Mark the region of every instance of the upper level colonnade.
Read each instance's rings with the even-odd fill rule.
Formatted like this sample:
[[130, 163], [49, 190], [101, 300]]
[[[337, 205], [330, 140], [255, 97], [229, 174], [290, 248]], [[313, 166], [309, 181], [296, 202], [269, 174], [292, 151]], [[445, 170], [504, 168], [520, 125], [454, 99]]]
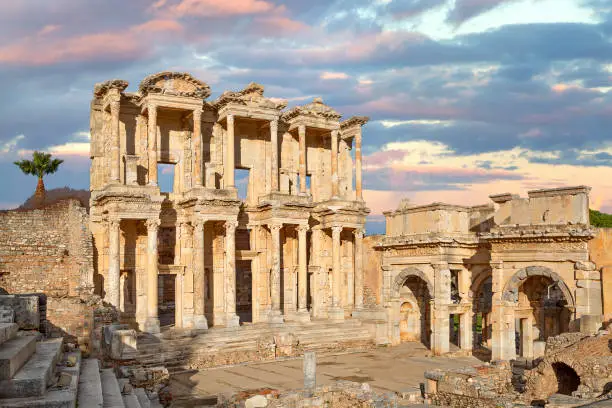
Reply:
[[239, 92], [225, 91], [213, 102], [206, 101], [212, 92], [207, 84], [186, 73], [163, 72], [145, 77], [136, 93], [125, 92], [129, 84], [122, 80], [110, 80], [95, 86], [91, 114], [92, 191], [111, 189], [117, 185], [128, 186], [159, 194], [158, 164], [174, 164], [173, 194], [197, 194], [201, 190], [228, 190], [224, 193], [236, 198], [236, 170], [248, 170], [249, 176], [246, 202], [250, 205], [257, 205], [267, 197], [281, 195], [304, 196], [311, 202], [322, 202], [331, 200], [362, 201], [362, 127], [369, 119], [365, 117], [354, 117], [342, 122], [340, 114], [317, 98], [308, 104], [286, 110], [287, 100], [264, 97], [264, 87], [253, 82]]

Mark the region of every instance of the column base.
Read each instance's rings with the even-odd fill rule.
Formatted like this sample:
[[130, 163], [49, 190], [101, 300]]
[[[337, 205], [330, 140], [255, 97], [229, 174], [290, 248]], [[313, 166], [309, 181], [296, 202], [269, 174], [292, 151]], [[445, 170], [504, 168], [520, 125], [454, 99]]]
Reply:
[[145, 322], [144, 325], [144, 331], [152, 334], [156, 334], [160, 333], [160, 323], [158, 318], [148, 317]]
[[310, 322], [310, 313], [306, 310], [305, 309], [300, 311], [294, 312], [292, 316], [292, 320], [299, 322]]
[[345, 312], [343, 308], [341, 307], [333, 307], [328, 310], [328, 317], [331, 321], [332, 320], [340, 321], [345, 319]]
[[238, 315], [234, 314], [229, 314], [227, 315], [226, 316], [225, 323], [226, 327], [239, 327], [240, 325], [240, 319]]
[[269, 322], [269, 323], [274, 324], [283, 324], [284, 322], [284, 318], [280, 311], [278, 310], [271, 310], [268, 316]]
[[193, 328], [197, 330], [204, 330], [208, 329], [208, 325], [206, 317], [202, 315], [203, 316], [194, 316], [193, 319]]

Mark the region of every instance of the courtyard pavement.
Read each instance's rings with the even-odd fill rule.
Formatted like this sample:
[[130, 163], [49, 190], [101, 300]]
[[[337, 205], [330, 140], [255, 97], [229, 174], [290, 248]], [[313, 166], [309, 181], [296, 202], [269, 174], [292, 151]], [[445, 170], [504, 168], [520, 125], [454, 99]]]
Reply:
[[[325, 385], [337, 380], [345, 380], [369, 383], [373, 389], [382, 392], [403, 392], [418, 386], [424, 381], [424, 372], [435, 368], [448, 369], [482, 364], [482, 362], [474, 357], [427, 357], [428, 350], [419, 343], [405, 343], [395, 347], [386, 347], [357, 353], [317, 357], [317, 385]], [[189, 395], [203, 397], [212, 396], [222, 393], [230, 393], [267, 387], [283, 391], [303, 388], [303, 363], [302, 358], [282, 361], [253, 363], [231, 367], [211, 369], [190, 373], [178, 374], [172, 378], [172, 394], [176, 397]]]

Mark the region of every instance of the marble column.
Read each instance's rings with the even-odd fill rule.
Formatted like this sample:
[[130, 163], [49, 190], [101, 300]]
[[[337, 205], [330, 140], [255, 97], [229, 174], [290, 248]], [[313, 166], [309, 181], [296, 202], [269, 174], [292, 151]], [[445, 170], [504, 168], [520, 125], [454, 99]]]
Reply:
[[120, 304], [120, 219], [113, 219], [108, 222], [109, 244], [109, 264], [106, 288], [106, 301], [119, 310]]
[[355, 252], [354, 267], [355, 272], [354, 291], [354, 301], [355, 309], [358, 310], [363, 309], [364, 299], [364, 281], [363, 258], [363, 245], [364, 229], [355, 229], [354, 234], [355, 244], [354, 248]]
[[307, 194], [306, 177], [306, 129], [305, 125], [301, 125], [298, 127], [299, 139], [299, 166], [300, 188], [300, 194]]
[[120, 142], [120, 100], [115, 100], [110, 102], [111, 122], [111, 165], [110, 169], [111, 175], [111, 182], [120, 183], [120, 169], [121, 165]]
[[297, 229], [298, 233], [298, 310], [298, 314], [308, 318], [309, 316], [307, 308], [307, 281], [308, 277], [307, 268], [308, 268], [307, 261], [307, 232], [309, 228], [307, 225], [298, 225]]
[[341, 245], [341, 232], [344, 227], [337, 225], [331, 226], [332, 232], [332, 306], [328, 313], [330, 319], [337, 320], [344, 320], [344, 310], [341, 304], [341, 261], [340, 257]]
[[363, 202], [362, 179], [362, 131], [360, 127], [355, 137], [355, 161], [356, 159], [355, 175], [356, 199]]
[[193, 256], [195, 244], [193, 242], [195, 232], [186, 221], [181, 221], [179, 225], [180, 255], [177, 264], [186, 266], [184, 276], [182, 281], [183, 289], [182, 298], [183, 312], [182, 316], [183, 328], [194, 328], [194, 271], [192, 266], [194, 262]]
[[337, 199], [339, 195], [339, 188], [338, 165], [338, 130], [331, 130], [331, 157], [332, 197]]
[[158, 315], [158, 231], [161, 220], [155, 219], [148, 219], [147, 224], [148, 243], [147, 250], [147, 319], [145, 323], [145, 331], [151, 333], [160, 333], [160, 325]]
[[279, 190], [279, 176], [278, 165], [279, 161], [278, 148], [278, 118], [270, 122], [271, 148], [271, 191], [276, 192]]
[[280, 258], [281, 254], [280, 231], [283, 225], [279, 223], [269, 224], [272, 241], [272, 257], [271, 282], [271, 300], [270, 323], [283, 323], [283, 317], [281, 311], [281, 271]]
[[151, 186], [157, 186], [158, 181], [157, 160], [158, 162], [157, 151], [157, 106], [153, 104], [149, 104], [147, 109], [149, 118], [148, 122], [148, 184]]
[[225, 321], [227, 327], [235, 327], [239, 326], [239, 318], [236, 313], [236, 273], [235, 250], [235, 232], [238, 225], [237, 221], [226, 221], [225, 226], [226, 235], [225, 238], [225, 294], [226, 304], [225, 302], [226, 317]]
[[515, 308], [513, 302], [507, 302], [502, 297], [503, 288], [505, 284], [503, 261], [491, 261], [492, 273], [492, 307], [490, 315], [492, 328], [491, 341], [492, 361], [504, 360], [509, 361], [516, 358], [515, 319]]
[[193, 139], [194, 161], [193, 171], [194, 179], [194, 187], [200, 187], [203, 185], [202, 168], [202, 140], [201, 123], [202, 109], [195, 109], [193, 112]]
[[205, 261], [204, 234], [204, 220], [197, 220], [195, 225], [194, 234], [195, 259], [194, 264], [194, 327], [197, 329], [207, 329], [208, 325], [205, 313], [206, 296], [205, 285], [205, 270], [204, 265]]
[[434, 270], [434, 287], [433, 310], [433, 319], [432, 336], [433, 340], [431, 345], [432, 351], [434, 355], [441, 355], [450, 352], [450, 320], [449, 305], [451, 301], [451, 273], [447, 262], [442, 262], [432, 265]]
[[473, 315], [470, 311], [459, 315], [459, 340], [460, 348], [465, 351], [471, 353], [473, 348], [473, 328], [472, 330]]
[[227, 143], [226, 150], [226, 155], [224, 171], [224, 184], [225, 188], [235, 188], [235, 145], [234, 122], [234, 115], [228, 114], [227, 117], [227, 126], [226, 139]]

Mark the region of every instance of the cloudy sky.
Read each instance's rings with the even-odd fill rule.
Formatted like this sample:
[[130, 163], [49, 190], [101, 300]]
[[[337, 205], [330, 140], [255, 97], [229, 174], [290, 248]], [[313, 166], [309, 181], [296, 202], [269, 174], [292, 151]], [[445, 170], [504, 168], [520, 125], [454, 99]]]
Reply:
[[489, 194], [507, 192], [524, 194], [531, 189], [583, 184], [592, 186], [591, 207], [612, 213], [612, 3], [608, 0], [106, 0], [10, 0], [0, 5], [0, 208], [12, 208], [25, 200], [34, 191], [36, 179], [22, 175], [11, 162], [35, 149], [50, 151], [66, 160], [59, 174], [48, 177], [47, 187], [88, 188], [88, 111], [94, 83], [115, 77], [128, 80], [133, 91], [144, 76], [162, 70], [188, 71], [211, 85], [214, 99], [225, 89], [241, 90], [250, 80], [265, 84], [267, 96], [288, 98], [291, 105], [304, 103], [319, 95], [346, 117], [365, 114], [373, 119], [364, 130], [364, 171], [365, 197], [372, 210], [370, 233], [380, 230], [381, 211], [395, 208], [403, 196], [417, 203], [440, 201], [462, 204], [487, 203]]

